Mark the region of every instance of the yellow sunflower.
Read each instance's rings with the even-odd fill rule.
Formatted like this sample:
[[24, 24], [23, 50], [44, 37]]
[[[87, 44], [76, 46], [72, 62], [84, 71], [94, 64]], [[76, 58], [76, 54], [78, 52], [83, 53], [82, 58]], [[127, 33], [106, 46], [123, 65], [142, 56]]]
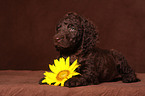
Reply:
[[56, 58], [54, 61], [54, 64], [53, 65], [49, 64], [49, 67], [52, 72], [47, 72], [46, 70], [45, 74], [44, 72], [45, 78], [42, 82], [42, 83], [46, 83], [50, 85], [53, 83], [55, 86], [62, 85], [60, 86], [64, 86], [64, 82], [70, 78], [72, 78], [72, 76], [78, 75], [81, 73], [76, 72], [75, 69], [80, 66], [77, 61], [77, 59], [75, 60], [71, 66], [70, 65], [70, 57], [69, 57], [65, 60], [63, 57], [59, 59], [59, 62]]

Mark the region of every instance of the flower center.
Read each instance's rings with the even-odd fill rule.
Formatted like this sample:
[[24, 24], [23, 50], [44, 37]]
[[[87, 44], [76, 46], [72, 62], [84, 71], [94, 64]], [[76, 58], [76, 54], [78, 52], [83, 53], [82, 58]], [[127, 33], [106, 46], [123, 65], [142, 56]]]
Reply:
[[59, 80], [60, 81], [64, 79], [64, 78], [68, 78], [66, 77], [68, 76], [70, 72], [67, 70], [63, 70], [59, 72], [56, 77], [58, 81]]

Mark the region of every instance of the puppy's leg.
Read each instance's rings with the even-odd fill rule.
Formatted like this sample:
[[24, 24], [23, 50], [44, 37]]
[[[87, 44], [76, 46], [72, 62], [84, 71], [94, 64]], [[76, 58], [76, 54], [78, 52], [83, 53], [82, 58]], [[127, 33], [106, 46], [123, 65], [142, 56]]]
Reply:
[[121, 53], [115, 50], [111, 50], [113, 54], [112, 54], [114, 57], [116, 61], [117, 65], [117, 69], [122, 78], [122, 82], [127, 83], [135, 82], [140, 81], [136, 76], [135, 71], [128, 65], [127, 61]]

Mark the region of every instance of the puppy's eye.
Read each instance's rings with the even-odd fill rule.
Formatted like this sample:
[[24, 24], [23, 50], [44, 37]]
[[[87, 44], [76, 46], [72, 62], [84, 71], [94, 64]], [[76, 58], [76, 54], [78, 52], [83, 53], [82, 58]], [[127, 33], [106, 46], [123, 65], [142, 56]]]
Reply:
[[75, 30], [75, 26], [73, 24], [69, 24], [68, 27], [68, 29], [69, 27], [71, 31]]
[[65, 22], [64, 22], [65, 25], [69, 24]]

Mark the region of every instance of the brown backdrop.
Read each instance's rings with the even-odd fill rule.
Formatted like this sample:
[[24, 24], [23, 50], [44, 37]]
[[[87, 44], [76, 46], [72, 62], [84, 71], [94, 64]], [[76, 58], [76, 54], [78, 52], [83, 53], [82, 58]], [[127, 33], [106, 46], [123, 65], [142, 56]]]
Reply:
[[138, 72], [145, 72], [145, 30], [145, 1], [143, 0], [85, 0], [0, 0], [0, 69], [15, 69], [40, 70], [44, 69], [46, 70], [49, 63], [53, 63], [53, 59], [59, 54], [55, 50], [52, 38], [54, 34], [55, 30], [55, 26], [61, 17], [66, 13], [71, 11], [76, 12], [92, 20], [98, 27], [100, 31], [100, 47], [109, 49], [112, 48], [116, 49], [122, 52], [128, 60], [129, 64]]

